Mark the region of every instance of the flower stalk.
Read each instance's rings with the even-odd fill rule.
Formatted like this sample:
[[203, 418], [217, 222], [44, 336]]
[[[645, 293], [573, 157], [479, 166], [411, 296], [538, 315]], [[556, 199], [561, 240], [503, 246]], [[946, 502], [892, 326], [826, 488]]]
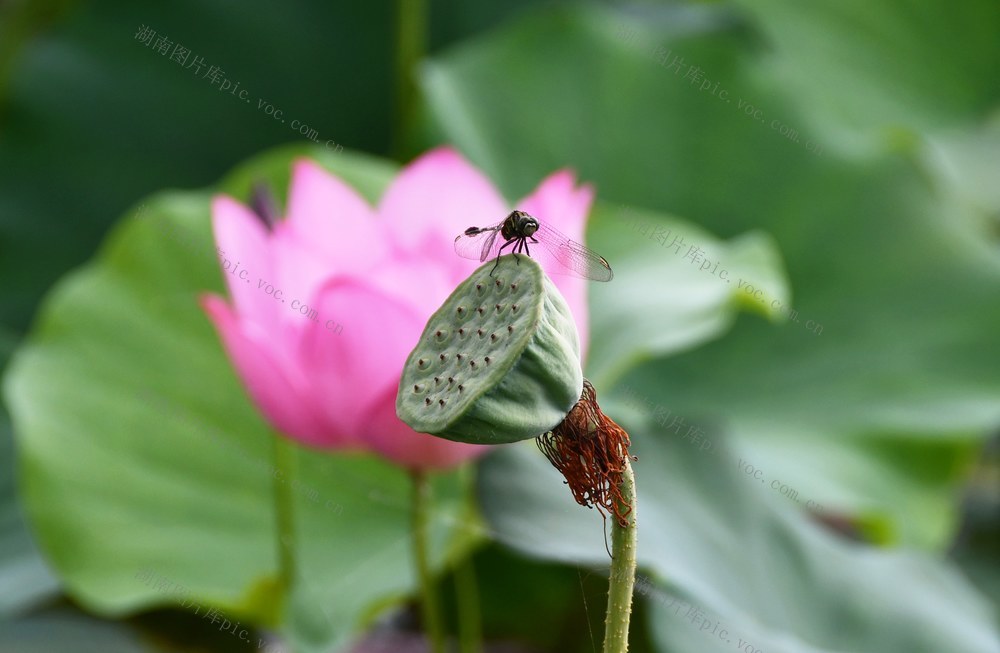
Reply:
[[552, 430], [538, 437], [536, 443], [549, 460], [563, 475], [577, 503], [590, 508], [595, 508], [605, 517], [612, 516], [612, 559], [603, 653], [625, 653], [628, 649], [628, 638], [636, 562], [636, 546], [637, 538], [635, 485], [629, 452], [630, 440], [629, 435], [601, 411], [596, 399], [596, 392], [591, 383], [585, 379], [580, 399], [563, 421]]
[[466, 558], [458, 563], [455, 568], [455, 592], [457, 600], [459, 653], [481, 653], [482, 633], [478, 587], [473, 564], [471, 558]]
[[421, 471], [412, 471], [413, 495], [412, 511], [413, 525], [412, 536], [414, 559], [417, 569], [421, 595], [421, 613], [424, 629], [429, 640], [432, 653], [445, 653], [445, 643], [440, 604], [435, 589], [428, 558], [428, 542], [430, 499], [430, 484], [426, 474]]
[[295, 472], [294, 465], [295, 455], [294, 444], [281, 437], [272, 438], [274, 462], [273, 487], [277, 537], [279, 582], [282, 589], [281, 595], [285, 597], [292, 588], [296, 572], [293, 502], [291, 491], [291, 482]]
[[397, 0], [395, 4], [396, 25], [395, 80], [393, 139], [393, 152], [400, 160], [404, 159], [408, 138], [412, 132], [416, 117], [418, 91], [416, 82], [417, 66], [426, 53], [428, 24], [428, 0]]
[[612, 524], [612, 561], [610, 578], [603, 653], [625, 653], [628, 649], [628, 638], [636, 565], [637, 534], [635, 488], [634, 476], [629, 458], [626, 457], [620, 485], [620, 494], [623, 508], [629, 508], [627, 522], [624, 527], [615, 519]]

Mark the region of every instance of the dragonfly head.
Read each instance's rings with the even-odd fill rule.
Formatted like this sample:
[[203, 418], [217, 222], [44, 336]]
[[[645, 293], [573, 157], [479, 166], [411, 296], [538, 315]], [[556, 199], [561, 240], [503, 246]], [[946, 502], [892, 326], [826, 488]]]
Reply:
[[514, 232], [521, 236], [528, 237], [532, 236], [539, 229], [539, 224], [537, 220], [529, 214], [525, 212], [516, 210], [511, 213], [510, 217], [514, 223]]

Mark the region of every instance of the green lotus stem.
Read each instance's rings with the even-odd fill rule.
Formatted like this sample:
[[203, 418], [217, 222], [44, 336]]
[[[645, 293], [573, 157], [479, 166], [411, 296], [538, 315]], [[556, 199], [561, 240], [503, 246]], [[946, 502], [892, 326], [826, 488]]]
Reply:
[[481, 653], [481, 626], [479, 596], [474, 567], [471, 558], [467, 557], [458, 563], [455, 569], [455, 588], [457, 600], [459, 649], [461, 653]]
[[406, 140], [411, 132], [416, 116], [417, 87], [416, 82], [417, 66], [426, 53], [428, 9], [426, 0], [397, 0], [395, 4], [396, 24], [395, 81], [393, 150], [395, 156], [402, 160], [405, 156]]
[[412, 516], [413, 520], [412, 535], [414, 557], [417, 568], [421, 594], [421, 607], [423, 623], [433, 653], [445, 653], [445, 644], [440, 607], [436, 593], [428, 559], [428, 542], [430, 495], [430, 485], [425, 472], [412, 471], [413, 491]]
[[291, 590], [296, 572], [293, 498], [291, 492], [291, 482], [295, 472], [295, 452], [294, 445], [283, 437], [273, 437], [274, 472], [272, 476], [277, 534], [279, 583], [283, 591], [281, 595], [285, 596]]
[[628, 649], [628, 640], [632, 598], [635, 578], [637, 538], [635, 480], [630, 462], [627, 456], [620, 486], [623, 503], [631, 508], [626, 528], [621, 527], [616, 519], [612, 519], [612, 558], [603, 653], [625, 653]]

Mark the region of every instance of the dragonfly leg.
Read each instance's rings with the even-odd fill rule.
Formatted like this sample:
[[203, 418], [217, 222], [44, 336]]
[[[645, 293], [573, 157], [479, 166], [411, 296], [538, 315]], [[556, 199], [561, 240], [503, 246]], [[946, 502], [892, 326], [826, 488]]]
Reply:
[[517, 255], [518, 252], [522, 251], [526, 245], [526, 240], [523, 236], [517, 239], [517, 245], [513, 248], [512, 252], [518, 265], [519, 265], [519, 258]]
[[499, 262], [500, 255], [502, 254], [503, 249], [515, 242], [514, 239], [508, 241], [498, 249], [496, 260], [494, 267], [491, 270], [490, 274], [491, 278]]

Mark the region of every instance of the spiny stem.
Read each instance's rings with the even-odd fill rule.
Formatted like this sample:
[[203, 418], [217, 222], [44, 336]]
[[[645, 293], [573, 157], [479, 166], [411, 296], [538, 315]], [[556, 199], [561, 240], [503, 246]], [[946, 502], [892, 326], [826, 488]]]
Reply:
[[612, 528], [612, 559], [603, 653], [625, 653], [628, 649], [628, 638], [633, 590], [635, 578], [637, 538], [635, 481], [629, 458], [627, 456], [620, 484], [623, 507], [631, 506], [627, 526], [622, 527], [615, 518], [611, 518]]
[[430, 498], [430, 484], [424, 471], [412, 471], [413, 491], [412, 516], [413, 520], [412, 535], [414, 556], [417, 569], [421, 593], [421, 605], [423, 624], [433, 653], [445, 653], [445, 642], [440, 608], [429, 566], [428, 555], [428, 541]]

